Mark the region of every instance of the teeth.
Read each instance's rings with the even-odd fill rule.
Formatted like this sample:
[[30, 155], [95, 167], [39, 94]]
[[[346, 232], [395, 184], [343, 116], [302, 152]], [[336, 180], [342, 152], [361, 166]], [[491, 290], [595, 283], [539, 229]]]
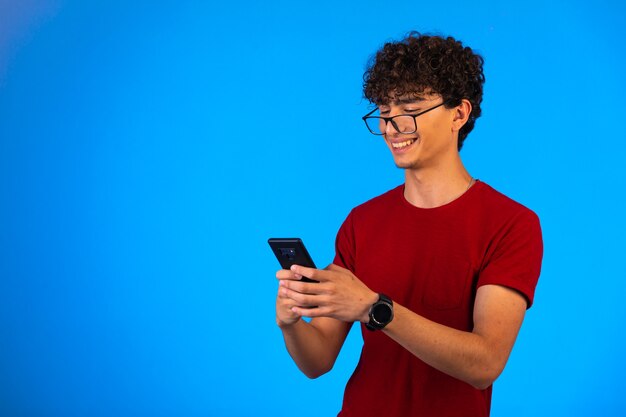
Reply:
[[406, 140], [408, 141], [397, 143], [392, 143], [392, 147], [397, 149], [402, 148], [408, 146], [414, 142], [416, 140], [412, 139]]

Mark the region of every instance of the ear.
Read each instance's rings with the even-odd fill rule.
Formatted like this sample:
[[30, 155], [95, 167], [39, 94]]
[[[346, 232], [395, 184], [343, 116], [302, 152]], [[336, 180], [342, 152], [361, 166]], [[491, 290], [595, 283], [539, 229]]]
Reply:
[[452, 123], [452, 131], [459, 131], [465, 124], [469, 118], [472, 108], [470, 101], [466, 99], [463, 99], [460, 105], [457, 106], [454, 110], [453, 118]]

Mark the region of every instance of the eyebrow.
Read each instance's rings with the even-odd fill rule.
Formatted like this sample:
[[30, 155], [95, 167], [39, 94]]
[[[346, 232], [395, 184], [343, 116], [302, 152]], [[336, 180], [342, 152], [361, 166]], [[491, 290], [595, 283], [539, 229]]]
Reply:
[[[417, 103], [425, 101], [425, 98], [417, 96], [415, 97], [402, 97], [391, 101], [391, 103], [396, 104], [394, 105], [413, 104], [417, 104]], [[383, 104], [381, 105], [390, 105], [387, 103]]]

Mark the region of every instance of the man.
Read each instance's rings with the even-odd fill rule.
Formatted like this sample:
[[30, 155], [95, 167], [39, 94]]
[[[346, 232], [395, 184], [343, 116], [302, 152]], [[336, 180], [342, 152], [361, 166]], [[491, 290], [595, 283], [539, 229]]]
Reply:
[[[482, 58], [454, 39], [411, 33], [405, 40], [385, 44], [372, 61], [364, 77], [364, 96], [377, 107], [364, 118], [370, 132], [383, 137], [398, 167], [406, 170], [404, 184], [353, 209], [337, 234], [335, 261], [323, 271], [299, 266], [278, 272], [277, 322], [282, 331], [288, 351], [299, 368], [312, 379], [330, 371], [353, 322], [361, 322], [364, 343], [359, 363], [346, 388], [340, 416], [489, 416], [492, 383], [503, 371], [527, 309], [531, 306], [541, 266], [542, 242], [539, 220], [533, 212], [468, 174], [458, 154], [479, 113], [484, 79]], [[298, 281], [303, 275], [320, 282], [312, 283]], [[311, 316], [310, 323], [300, 319]]]

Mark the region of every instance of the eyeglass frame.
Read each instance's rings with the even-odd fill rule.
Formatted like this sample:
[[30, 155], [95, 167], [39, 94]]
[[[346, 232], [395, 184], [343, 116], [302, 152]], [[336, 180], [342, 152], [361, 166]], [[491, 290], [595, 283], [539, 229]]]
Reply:
[[[447, 103], [445, 100], [443, 102], [438, 104], [433, 107], [427, 109], [416, 114], [401, 114], [390, 117], [374, 116], [370, 116], [380, 108], [376, 107], [370, 112], [361, 118], [366, 125], [368, 131], [374, 135], [379, 136], [384, 136], [386, 133], [376, 133], [371, 130], [367, 122], [368, 119], [378, 119], [380, 124], [381, 119], [385, 121], [385, 130], [389, 122], [391, 122], [393, 127], [398, 133], [403, 134], [414, 134], [417, 130], [417, 125], [416, 118], [437, 108]], [[399, 128], [393, 119], [402, 116], [409, 116], [413, 117], [414, 126], [414, 130], [407, 132], [401, 132]]]

